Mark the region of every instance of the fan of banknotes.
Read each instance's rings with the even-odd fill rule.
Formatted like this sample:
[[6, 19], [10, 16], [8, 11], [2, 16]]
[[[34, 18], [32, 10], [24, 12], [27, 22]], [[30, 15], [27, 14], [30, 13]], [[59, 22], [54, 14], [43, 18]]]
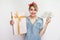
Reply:
[[53, 17], [52, 12], [47, 12], [43, 13], [41, 17], [44, 18], [51, 17], [52, 18]]

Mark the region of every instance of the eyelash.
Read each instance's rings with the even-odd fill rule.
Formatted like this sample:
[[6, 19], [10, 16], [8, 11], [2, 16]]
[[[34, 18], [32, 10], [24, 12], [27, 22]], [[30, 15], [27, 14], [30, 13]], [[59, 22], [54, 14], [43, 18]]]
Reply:
[[[36, 11], [36, 9], [33, 10]], [[29, 9], [32, 10], [34, 9]]]

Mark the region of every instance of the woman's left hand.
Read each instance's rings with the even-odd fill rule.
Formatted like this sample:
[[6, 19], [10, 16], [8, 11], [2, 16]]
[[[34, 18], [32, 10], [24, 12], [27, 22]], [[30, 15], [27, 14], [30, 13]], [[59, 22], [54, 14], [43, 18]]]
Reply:
[[46, 22], [47, 26], [51, 21], [51, 17], [47, 17]]

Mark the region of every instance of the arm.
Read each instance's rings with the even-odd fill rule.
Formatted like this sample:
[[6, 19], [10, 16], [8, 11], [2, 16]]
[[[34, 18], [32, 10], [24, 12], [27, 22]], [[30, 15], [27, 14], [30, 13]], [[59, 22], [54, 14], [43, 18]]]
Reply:
[[51, 19], [49, 16], [46, 20], [46, 22], [43, 28], [40, 33], [40, 37], [41, 35], [42, 37], [45, 32], [49, 23], [50, 23]]

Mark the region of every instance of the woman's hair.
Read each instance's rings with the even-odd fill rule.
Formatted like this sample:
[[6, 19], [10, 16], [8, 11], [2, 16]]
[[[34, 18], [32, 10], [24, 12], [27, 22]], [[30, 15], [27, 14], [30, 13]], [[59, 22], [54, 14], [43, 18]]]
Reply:
[[29, 4], [29, 11], [31, 7], [34, 7], [36, 11], [38, 11], [38, 7], [36, 3], [35, 2], [31, 2], [33, 3]]

